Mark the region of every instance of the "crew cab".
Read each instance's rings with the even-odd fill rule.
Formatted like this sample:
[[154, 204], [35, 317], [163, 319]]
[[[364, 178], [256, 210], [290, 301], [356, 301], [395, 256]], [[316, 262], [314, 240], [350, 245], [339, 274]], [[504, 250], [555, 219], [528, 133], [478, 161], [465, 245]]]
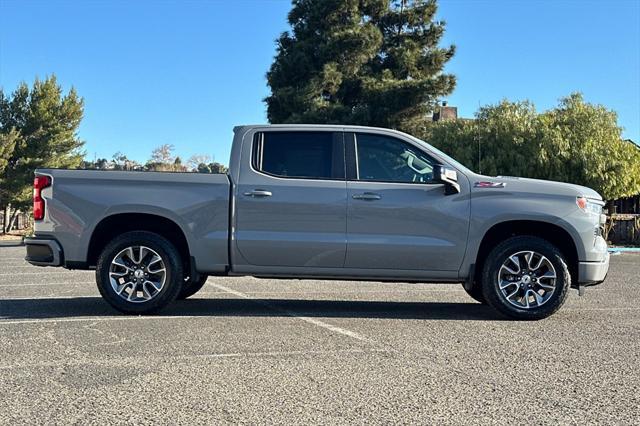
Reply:
[[564, 303], [569, 289], [602, 283], [610, 265], [603, 229], [602, 198], [592, 189], [571, 184], [512, 177], [492, 177], [476, 174], [442, 152], [413, 136], [389, 129], [334, 125], [250, 125], [235, 127], [228, 174], [171, 173], [43, 169], [34, 171], [34, 236], [26, 239], [27, 261], [34, 265], [64, 267], [70, 269], [95, 269], [97, 285], [104, 299], [117, 310], [134, 315], [157, 311], [177, 299], [193, 296], [205, 283], [208, 276], [240, 276], [460, 283], [471, 297], [514, 319], [541, 319], [554, 313]]

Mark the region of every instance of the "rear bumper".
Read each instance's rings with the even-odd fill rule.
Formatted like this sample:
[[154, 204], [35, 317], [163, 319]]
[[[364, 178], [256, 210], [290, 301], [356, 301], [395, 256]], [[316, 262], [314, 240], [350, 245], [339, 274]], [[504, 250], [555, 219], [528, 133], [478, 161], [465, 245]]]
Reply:
[[41, 238], [34, 237], [36, 238], [25, 238], [24, 241], [26, 247], [27, 253], [25, 260], [33, 265], [40, 266], [62, 266], [63, 262], [63, 252], [59, 243], [53, 239]]
[[603, 261], [599, 262], [579, 262], [578, 277], [578, 281], [580, 284], [591, 285], [595, 285], [604, 281], [609, 269], [610, 254], [607, 252]]

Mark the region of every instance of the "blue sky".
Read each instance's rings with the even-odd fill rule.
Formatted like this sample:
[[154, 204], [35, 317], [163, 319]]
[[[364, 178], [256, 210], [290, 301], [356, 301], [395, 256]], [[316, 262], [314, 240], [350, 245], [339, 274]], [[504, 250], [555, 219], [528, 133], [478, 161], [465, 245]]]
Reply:
[[[110, 157], [118, 150], [139, 161], [145, 161], [154, 147], [168, 142], [184, 159], [193, 154], [208, 154], [227, 164], [233, 125], [266, 122], [265, 106], [262, 100], [269, 92], [264, 77], [275, 53], [275, 38], [287, 28], [286, 18], [291, 2], [285, 0], [184, 1], [34, 1], [0, 0], [0, 86], [11, 92], [18, 83], [55, 73], [65, 89], [73, 85], [85, 100], [85, 116], [79, 134], [86, 142], [87, 157]], [[532, 100], [540, 111], [554, 106], [559, 98], [573, 91], [582, 91], [588, 101], [603, 104], [617, 112], [626, 137], [640, 142], [640, 0], [587, 1], [583, 0], [441, 0], [439, 17], [448, 23], [444, 42], [457, 44], [457, 55], [446, 67], [458, 77], [458, 87], [447, 101], [459, 107], [460, 116], [472, 117], [479, 104], [497, 103], [501, 98]]]

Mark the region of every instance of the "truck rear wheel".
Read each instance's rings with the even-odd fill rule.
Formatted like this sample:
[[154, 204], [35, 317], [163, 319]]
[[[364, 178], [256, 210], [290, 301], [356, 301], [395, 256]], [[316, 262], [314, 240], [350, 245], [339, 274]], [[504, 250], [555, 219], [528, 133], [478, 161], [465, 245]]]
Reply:
[[183, 280], [182, 286], [176, 300], [182, 300], [187, 298], [197, 293], [205, 284], [208, 278], [208, 275], [202, 275], [198, 274], [194, 277], [188, 277]]
[[489, 305], [507, 317], [519, 320], [537, 320], [545, 318], [556, 312], [565, 302], [571, 282], [571, 277], [563, 254], [554, 246], [547, 241], [534, 236], [518, 236], [507, 239], [495, 247], [488, 256], [483, 268], [482, 279], [482, 292]]
[[98, 288], [103, 298], [116, 309], [126, 314], [145, 314], [155, 312], [165, 307], [176, 298], [182, 286], [182, 265], [180, 255], [172, 244], [162, 236], [151, 232], [143, 231], [134, 231], [122, 234], [111, 241], [104, 249], [98, 259], [96, 271], [96, 279]]

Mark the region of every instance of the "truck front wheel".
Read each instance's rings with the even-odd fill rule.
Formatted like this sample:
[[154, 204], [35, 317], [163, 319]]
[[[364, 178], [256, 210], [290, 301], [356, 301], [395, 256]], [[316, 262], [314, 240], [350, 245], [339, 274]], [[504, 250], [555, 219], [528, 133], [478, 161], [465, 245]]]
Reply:
[[154, 233], [143, 231], [135, 231], [125, 233], [117, 237], [106, 246], [98, 258], [96, 273], [97, 286], [103, 298], [116, 309], [126, 314], [145, 314], [155, 312], [165, 307], [176, 298], [182, 287], [182, 262], [179, 254], [173, 245], [163, 237]]
[[495, 247], [488, 256], [483, 268], [482, 279], [482, 292], [488, 304], [499, 312], [508, 317], [520, 320], [537, 320], [545, 318], [556, 312], [565, 302], [571, 282], [571, 277], [563, 254], [554, 246], [544, 239], [531, 236], [518, 236], [507, 239]]

